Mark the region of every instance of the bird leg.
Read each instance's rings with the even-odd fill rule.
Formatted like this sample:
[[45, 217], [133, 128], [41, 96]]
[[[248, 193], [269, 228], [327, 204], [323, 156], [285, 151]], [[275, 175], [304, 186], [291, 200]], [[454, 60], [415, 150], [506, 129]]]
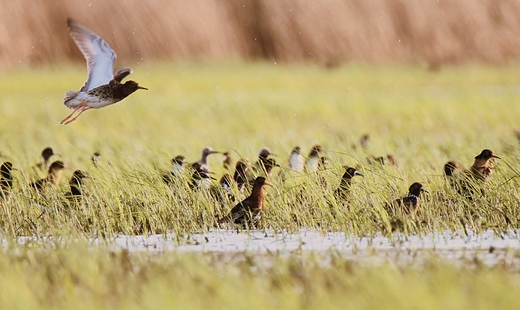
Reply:
[[79, 111], [79, 114], [77, 115], [73, 118], [64, 123], [64, 125], [66, 125], [74, 121], [84, 112], [89, 109], [91, 109], [91, 107], [87, 107], [83, 106]]
[[82, 104], [77, 105], [70, 114], [59, 123], [60, 124], [64, 124], [65, 122], [66, 121], [71, 118], [74, 114], [75, 113], [80, 110], [80, 109], [84, 107], [84, 103], [80, 103]]

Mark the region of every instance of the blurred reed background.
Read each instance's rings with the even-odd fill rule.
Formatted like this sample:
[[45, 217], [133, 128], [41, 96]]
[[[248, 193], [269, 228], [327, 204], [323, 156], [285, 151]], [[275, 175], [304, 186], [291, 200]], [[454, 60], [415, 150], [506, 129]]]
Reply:
[[20, 0], [2, 2], [0, 13], [0, 68], [56, 63], [72, 59], [84, 62], [68, 34], [65, 24], [66, 17], [71, 17], [86, 25], [106, 39], [117, 52], [121, 62], [179, 59], [223, 59], [238, 58], [248, 60], [264, 59], [285, 62], [313, 61], [332, 66], [349, 61], [359, 61], [372, 63], [391, 62], [425, 63], [434, 69], [440, 65], [464, 62], [482, 62], [498, 64], [517, 59], [520, 55], [520, 0], [457, 0], [443, 1], [375, 0], [282, 0], [278, 1], [260, 0], [229, 1], [225, 0], [159, 0], [91, 1]]

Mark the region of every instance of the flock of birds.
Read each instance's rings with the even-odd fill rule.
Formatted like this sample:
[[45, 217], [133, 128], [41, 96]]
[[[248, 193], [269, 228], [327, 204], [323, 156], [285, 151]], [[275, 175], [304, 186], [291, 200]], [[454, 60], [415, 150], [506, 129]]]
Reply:
[[[171, 170], [162, 173], [161, 180], [174, 191], [176, 186], [180, 186], [184, 181], [195, 192], [208, 191], [217, 202], [228, 207], [234, 205], [227, 215], [217, 220], [218, 224], [229, 223], [254, 228], [262, 213], [264, 206], [264, 186], [272, 186], [267, 180], [271, 178], [275, 167], [280, 167], [277, 177], [283, 182], [289, 170], [301, 174], [315, 174], [320, 185], [327, 186], [323, 172], [328, 170], [328, 159], [323, 154], [323, 148], [319, 145], [314, 145], [307, 157], [303, 155], [300, 147], [295, 147], [290, 154], [286, 167], [282, 167], [274, 158], [275, 154], [266, 146], [259, 151], [257, 160], [253, 164], [246, 158], [242, 158], [233, 165], [231, 153], [216, 151], [209, 147], [204, 147], [200, 158], [192, 163], [188, 163], [183, 155], [175, 156], [171, 161]], [[490, 149], [485, 149], [476, 156], [473, 165], [468, 169], [462, 169], [458, 163], [449, 160], [444, 166], [444, 173], [447, 181], [454, 191], [471, 200], [477, 195], [483, 195], [483, 186], [493, 174], [493, 159], [500, 159]], [[29, 183], [29, 187], [40, 193], [44, 193], [45, 189], [51, 186], [58, 187], [65, 167], [61, 160], [51, 161], [52, 156], [58, 155], [50, 148], [45, 148], [41, 154], [41, 162], [34, 167], [47, 170], [47, 177]], [[400, 213], [415, 216], [419, 208], [421, 193], [425, 192], [422, 183], [414, 182], [410, 187], [407, 195], [386, 205], [385, 208], [389, 215]], [[338, 202], [343, 203], [348, 202], [352, 179], [356, 176], [363, 176], [355, 167], [343, 166], [344, 172], [333, 195]], [[13, 187], [13, 178], [12, 171], [16, 169], [11, 162], [4, 162], [0, 167], [0, 200], [7, 201]], [[70, 191], [64, 195], [69, 198], [81, 198], [84, 179], [91, 178], [88, 173], [75, 169], [69, 181]], [[215, 173], [209, 169], [208, 157], [213, 154], [223, 154], [222, 165], [227, 172], [220, 177], [217, 185], [212, 185]], [[377, 163], [396, 165], [395, 159], [385, 161], [383, 157], [368, 156], [367, 161], [372, 164]], [[96, 152], [91, 157], [92, 164], [97, 165], [101, 155]], [[240, 201], [234, 196], [237, 191], [248, 197]], [[362, 137], [362, 147], [366, 146], [364, 142]]]
[[[147, 90], [133, 81], [121, 82], [132, 72], [130, 68], [121, 68], [113, 72], [116, 54], [102, 38], [84, 26], [68, 18], [67, 25], [73, 40], [86, 59], [88, 75], [87, 82], [77, 91], [68, 91], [64, 98], [64, 105], [73, 111], [59, 123], [68, 124], [76, 120], [81, 114], [90, 109], [103, 107], [120, 101], [139, 89]], [[235, 185], [240, 192], [249, 194], [245, 199], [239, 202], [232, 208], [227, 216], [218, 219], [218, 224], [227, 222], [252, 227], [257, 222], [263, 209], [264, 195], [263, 187], [272, 185], [265, 179], [270, 177], [274, 168], [279, 166], [269, 148], [262, 148], [254, 165], [244, 158], [235, 163], [233, 175], [226, 173], [220, 178], [217, 189], [212, 195], [221, 201], [224, 197], [231, 201], [236, 201], [232, 189]], [[464, 170], [456, 163], [452, 161], [445, 164], [444, 172], [452, 188], [457, 192], [470, 199], [483, 191], [482, 186], [490, 177], [493, 172], [492, 159], [498, 158], [491, 150], [485, 149], [477, 157], [469, 170]], [[162, 180], [169, 185], [179, 182], [179, 177], [189, 172], [191, 189], [209, 188], [214, 175], [208, 168], [208, 156], [219, 152], [207, 147], [202, 150], [201, 158], [188, 166], [184, 156], [180, 155], [171, 160], [172, 170], [162, 175]], [[327, 158], [322, 156], [323, 150], [320, 145], [314, 145], [307, 157], [303, 156], [300, 147], [294, 148], [289, 158], [289, 169], [299, 173], [317, 173], [327, 169]], [[50, 147], [41, 152], [42, 161], [38, 166], [43, 169], [47, 169], [47, 176], [28, 185], [40, 193], [50, 185], [58, 186], [65, 164], [61, 161], [50, 161], [51, 156], [56, 155]], [[401, 208], [407, 213], [413, 215], [417, 213], [421, 193], [425, 191], [421, 183], [416, 182], [411, 185], [407, 195], [386, 206], [387, 212], [396, 212], [396, 208]], [[0, 167], [0, 198], [5, 202], [8, 198], [13, 186], [12, 171], [16, 169], [11, 162], [4, 162]], [[362, 176], [355, 167], [344, 166], [344, 172], [339, 185], [334, 193], [336, 199], [344, 201], [348, 199], [351, 182], [355, 176]], [[78, 197], [82, 195], [83, 180], [91, 176], [80, 170], [75, 170], [69, 182], [70, 190], [66, 197]], [[391, 154], [384, 157], [369, 157], [369, 163], [376, 163], [397, 165], [395, 159]], [[230, 152], [224, 152], [223, 167], [229, 171], [233, 169]], [[365, 148], [368, 140], [368, 134], [361, 138], [361, 146]], [[98, 152], [91, 157], [94, 165], [100, 156]], [[285, 170], [281, 169], [280, 176], [283, 181]], [[321, 177], [319, 182], [327, 182]]]

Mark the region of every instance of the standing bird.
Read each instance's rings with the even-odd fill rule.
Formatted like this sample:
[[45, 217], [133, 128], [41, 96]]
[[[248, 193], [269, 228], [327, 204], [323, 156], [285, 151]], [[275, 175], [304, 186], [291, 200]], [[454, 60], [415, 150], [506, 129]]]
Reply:
[[236, 183], [239, 191], [243, 193], [246, 189], [246, 185], [248, 182], [248, 171], [250, 167], [250, 163], [248, 159], [244, 158], [242, 158], [236, 163], [235, 170], [233, 177], [233, 179]]
[[30, 184], [30, 187], [32, 187], [38, 190], [38, 191], [42, 191], [47, 184], [52, 184], [56, 186], [58, 185], [61, 179], [63, 170], [65, 167], [64, 168], [64, 163], [61, 161], [55, 161], [49, 166], [48, 173], [47, 177], [43, 179], [38, 180]]
[[339, 187], [335, 190], [334, 195], [338, 200], [347, 200], [350, 190], [351, 183], [354, 176], [363, 176], [362, 174], [358, 172], [355, 168], [346, 166], [344, 166], [345, 171], [340, 182], [340, 183]]
[[262, 164], [263, 168], [262, 170], [265, 172], [266, 176], [271, 176], [272, 174], [272, 169], [275, 167], [280, 167], [280, 166], [276, 161], [274, 158], [268, 158], [264, 160]]
[[205, 147], [202, 151], [201, 157], [196, 163], [200, 164], [201, 166], [209, 172], [210, 171], [208, 163], [208, 156], [212, 154], [222, 153], [218, 151], [214, 151], [211, 147]]
[[223, 168], [228, 171], [231, 171], [232, 167], [232, 162], [233, 162], [231, 154], [229, 151], [227, 151], [223, 153], [222, 161], [223, 167]]
[[216, 179], [210, 176], [210, 171], [204, 166], [196, 162], [191, 165], [193, 172], [191, 180], [190, 187], [193, 190], [202, 188], [205, 189], [209, 189], [211, 182], [212, 178], [214, 180]]
[[220, 224], [228, 222], [231, 222], [237, 225], [241, 225], [245, 227], [254, 227], [260, 218], [263, 209], [264, 195], [263, 187], [269, 184], [264, 177], [257, 177], [254, 182], [253, 189], [251, 195], [246, 198], [235, 206], [226, 217], [219, 219], [218, 222]]
[[291, 169], [295, 171], [300, 173], [304, 171], [305, 160], [304, 157], [301, 153], [301, 149], [299, 146], [295, 146], [297, 147], [294, 147], [291, 153], [289, 160], [289, 165]]
[[461, 191], [460, 182], [460, 176], [461, 177], [459, 172], [460, 168], [459, 164], [454, 161], [448, 161], [444, 166], [444, 174], [449, 184], [452, 189], [462, 195]]
[[223, 206], [227, 206], [229, 202], [235, 202], [235, 197], [232, 189], [233, 179], [229, 173], [225, 173], [219, 181], [219, 184], [210, 188], [210, 193], [213, 198], [217, 200], [219, 204]]
[[308, 173], [317, 171], [319, 163], [319, 159], [322, 151], [322, 147], [320, 145], [316, 145], [312, 147], [312, 148], [305, 164], [305, 171]]
[[[74, 111], [61, 121], [60, 124], [68, 124], [76, 120], [85, 111], [92, 108], [101, 108], [119, 102], [134, 92], [139, 89], [147, 90], [147, 88], [139, 86], [135, 81], [128, 81], [123, 84], [120, 82], [133, 71], [129, 68], [121, 68], [113, 72], [116, 54], [104, 40], [89, 29], [69, 18], [67, 24], [72, 38], [79, 49], [87, 61], [88, 79], [79, 91], [69, 91], [65, 94], [64, 101], [64, 105], [68, 108]], [[76, 112], [80, 112], [75, 117], [71, 118]]]
[[274, 155], [268, 147], [265, 147], [261, 149], [258, 154], [258, 158], [254, 165], [257, 170], [261, 172], [265, 172], [265, 164], [269, 157], [269, 156]]
[[6, 199], [8, 198], [13, 185], [13, 178], [11, 172], [18, 169], [14, 168], [12, 163], [10, 162], [4, 162], [0, 167], [0, 199], [8, 200]]
[[494, 166], [491, 160], [495, 158], [501, 159], [500, 157], [495, 155], [492, 151], [488, 149], [484, 149], [480, 154], [476, 156], [473, 164], [469, 170], [464, 170], [459, 181], [458, 192], [470, 200], [474, 200], [473, 199], [475, 195], [484, 195], [485, 192], [482, 186], [488, 181], [493, 173]]
[[470, 171], [477, 180], [485, 182], [489, 180], [493, 172], [494, 167], [491, 160], [494, 158], [501, 159], [500, 157], [495, 155], [492, 151], [488, 149], [484, 149], [480, 154], [476, 156], [473, 164], [470, 169]]
[[78, 197], [82, 195], [83, 180], [86, 178], [91, 178], [87, 173], [80, 170], [75, 170], [69, 182], [70, 190], [70, 192], [69, 192], [64, 195], [69, 198]]
[[164, 183], [168, 185], [172, 185], [175, 184], [175, 179], [179, 176], [184, 172], [185, 157], [182, 155], [178, 155], [172, 159], [171, 160], [172, 170], [167, 172], [162, 173], [162, 179]]
[[327, 173], [329, 166], [329, 160], [327, 157], [323, 156], [320, 159], [318, 167], [318, 182], [320, 186], [324, 189], [328, 189], [328, 184], [327, 180], [325, 176]]
[[37, 164], [36, 163], [36, 167], [42, 170], [47, 170], [49, 166], [50, 162], [50, 158], [55, 155], [60, 155], [56, 153], [55, 154], [51, 147], [47, 147], [43, 149], [41, 153], [41, 162]]
[[402, 198], [397, 199], [393, 202], [392, 207], [386, 205], [385, 208], [387, 212], [392, 214], [396, 213], [394, 208], [397, 207], [403, 208], [404, 206], [404, 211], [408, 214], [416, 216], [419, 205], [420, 199], [420, 195], [422, 192], [426, 192], [423, 187], [422, 183], [415, 182], [409, 187], [409, 191], [408, 195]]
[[101, 159], [101, 154], [97, 151], [93, 153], [90, 158], [92, 164], [97, 168], [98, 168], [99, 162]]

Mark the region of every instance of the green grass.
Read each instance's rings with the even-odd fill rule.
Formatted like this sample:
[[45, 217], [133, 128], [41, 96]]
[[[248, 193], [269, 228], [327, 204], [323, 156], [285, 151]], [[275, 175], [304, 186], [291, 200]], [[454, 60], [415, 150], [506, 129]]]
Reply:
[[[1, 202], [0, 227], [6, 244], [0, 251], [0, 303], [5, 308], [259, 308], [471, 308], [519, 308], [515, 292], [520, 283], [516, 267], [501, 263], [492, 269], [474, 262], [455, 267], [432, 258], [421, 266], [409, 267], [385, 263], [375, 266], [352, 262], [338, 254], [292, 253], [288, 255], [219, 254], [141, 253], [114, 252], [103, 246], [88, 245], [88, 239], [128, 234], [172, 233], [181, 244], [190, 233], [207, 231], [214, 226], [214, 218], [225, 214], [232, 206], [219, 206], [205, 192], [193, 193], [183, 179], [170, 190], [160, 182], [160, 171], [169, 169], [169, 159], [181, 153], [191, 162], [197, 160], [203, 147], [209, 145], [218, 150], [232, 150], [235, 159], [248, 156], [253, 162], [260, 147], [269, 146], [284, 165], [293, 146], [300, 145], [306, 154], [315, 143], [323, 145], [333, 167], [324, 175], [330, 187], [323, 189], [312, 175], [291, 175], [285, 184], [274, 174], [266, 196], [266, 211], [260, 227], [295, 232], [303, 226], [319, 231], [345, 231], [348, 235], [369, 236], [390, 231], [390, 219], [382, 209], [383, 204], [405, 194], [410, 183], [420, 181], [428, 188], [417, 219], [401, 218], [403, 232], [425, 234], [434, 231], [471, 229], [476, 232], [489, 229], [500, 231], [518, 228], [520, 190], [520, 152], [513, 131], [518, 128], [520, 64], [503, 67], [468, 66], [431, 72], [419, 67], [394, 66], [374, 67], [353, 64], [330, 70], [312, 65], [220, 63], [135, 64], [132, 78], [150, 90], [138, 92], [114, 106], [86, 112], [77, 122], [62, 127], [56, 124], [70, 112], [61, 105], [65, 91], [79, 88], [84, 81], [84, 67], [68, 66], [6, 72], [0, 76], [0, 161], [12, 161], [19, 171], [15, 173], [15, 190], [9, 202]], [[453, 158], [467, 167], [484, 147], [502, 156], [484, 197], [469, 202], [450, 190], [442, 176], [442, 165]], [[50, 188], [40, 197], [28, 188], [27, 183], [45, 174], [32, 170], [43, 147], [52, 146], [71, 169], [66, 171], [59, 189]], [[332, 194], [342, 174], [342, 165], [357, 166], [366, 177], [355, 177], [348, 206], [335, 201]], [[95, 179], [86, 181], [86, 195], [78, 202], [70, 202], [63, 198], [72, 169], [87, 170]], [[393, 153], [399, 167], [369, 165], [358, 141], [367, 132], [371, 137], [368, 153], [377, 156]], [[99, 169], [92, 167], [89, 157], [96, 150], [104, 155]], [[217, 177], [224, 173], [217, 155], [209, 158]], [[16, 241], [18, 236], [33, 236], [38, 242], [20, 246]], [[42, 213], [40, 205], [52, 211]]]
[[[214, 217], [226, 213], [231, 206], [216, 206], [206, 193], [193, 194], [182, 181], [172, 192], [160, 182], [160, 170], [169, 169], [169, 159], [181, 153], [194, 162], [204, 146], [209, 145], [218, 150], [232, 150], [235, 160], [246, 156], [253, 161], [260, 147], [269, 146], [278, 156], [278, 161], [284, 165], [293, 146], [300, 145], [306, 154], [315, 143], [323, 145], [333, 167], [325, 175], [330, 188], [323, 189], [308, 175], [298, 175], [284, 185], [275, 176], [271, 181], [276, 185], [268, 189], [264, 227], [294, 231], [302, 226], [322, 230], [344, 231], [358, 235], [369, 235], [388, 230], [388, 219], [381, 208], [385, 203], [405, 194], [409, 185], [416, 181], [424, 183], [430, 194], [425, 196], [420, 219], [407, 221], [405, 231], [422, 233], [436, 230], [461, 229], [468, 224], [473, 230], [517, 228], [519, 186], [518, 143], [513, 134], [520, 112], [514, 107], [519, 95], [517, 66], [499, 68], [478, 66], [446, 68], [439, 72], [430, 72], [420, 67], [347, 65], [333, 70], [311, 65], [290, 66], [262, 63], [247, 64], [231, 63], [171, 63], [156, 65], [136, 65], [132, 78], [151, 90], [138, 92], [114, 106], [86, 112], [78, 121], [66, 126], [56, 125], [68, 112], [61, 103], [64, 92], [69, 89], [77, 89], [85, 79], [82, 66], [6, 72], [0, 79], [0, 106], [3, 161], [10, 160], [21, 170], [16, 175], [16, 190], [10, 202], [2, 205], [4, 211], [0, 217], [3, 230], [13, 236], [37, 234], [97, 236], [101, 231], [104, 235], [176, 232], [180, 235], [206, 230], [214, 225]], [[37, 176], [31, 168], [39, 159], [39, 153], [45, 146], [52, 146], [71, 169], [84, 169], [96, 178], [87, 183], [87, 195], [79, 205], [63, 207], [61, 195], [66, 189], [66, 181], [60, 190], [52, 189], [45, 198], [37, 197], [25, 185]], [[471, 203], [449, 190], [442, 176], [442, 164], [452, 158], [469, 167], [475, 155], [488, 147], [504, 158], [497, 163], [496, 172], [484, 198]], [[342, 165], [358, 166], [366, 177], [354, 179], [352, 196], [348, 206], [336, 202], [332, 195], [342, 173]], [[400, 167], [367, 165], [367, 155], [358, 145], [359, 138], [366, 133], [370, 134], [369, 154], [379, 156], [391, 153], [396, 157]], [[92, 167], [88, 159], [94, 151], [101, 151], [104, 162], [99, 170]], [[209, 158], [217, 178], [224, 173], [218, 154]], [[57, 210], [68, 209], [67, 213], [41, 214], [38, 203]], [[336, 217], [331, 216], [330, 206], [336, 209]], [[64, 179], [68, 179], [73, 171], [66, 171]]]
[[16, 246], [2, 248], [0, 259], [0, 301], [3, 309], [32, 309], [36, 308], [61, 309], [115, 309], [204, 309], [314, 309], [318, 308], [335, 309], [394, 309], [398, 308], [415, 309], [466, 309], [470, 307], [477, 309], [514, 309], [520, 306], [516, 291], [520, 286], [520, 275], [505, 263], [490, 269], [474, 262], [462, 267], [456, 267], [438, 261], [434, 256], [426, 261], [422, 267], [404, 267], [390, 263], [379, 265], [367, 265], [346, 260], [338, 254], [330, 253], [324, 254], [292, 253], [290, 257], [273, 254], [255, 255], [245, 253], [211, 254], [180, 254], [171, 252], [161, 254], [112, 252], [103, 247], [89, 248], [84, 242], [70, 242], [65, 245], [56, 247], [32, 245], [25, 247]]

